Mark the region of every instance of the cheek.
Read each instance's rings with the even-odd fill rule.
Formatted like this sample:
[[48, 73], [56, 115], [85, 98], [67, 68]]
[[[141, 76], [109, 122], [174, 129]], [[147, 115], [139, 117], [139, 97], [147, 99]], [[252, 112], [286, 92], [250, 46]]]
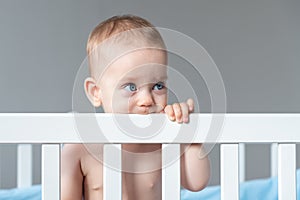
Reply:
[[119, 93], [119, 97], [122, 98], [128, 98], [128, 99], [132, 97], [133, 96], [133, 92], [131, 92], [123, 89], [118, 92]]
[[156, 104], [158, 104], [164, 107], [166, 106], [167, 102], [167, 93], [162, 91], [157, 91], [155, 94], [155, 100]]
[[132, 100], [131, 96], [133, 96], [127, 92], [119, 91], [117, 89], [112, 96], [111, 101], [111, 105], [113, 112], [120, 113], [128, 113], [128, 110], [130, 110], [130, 105]]

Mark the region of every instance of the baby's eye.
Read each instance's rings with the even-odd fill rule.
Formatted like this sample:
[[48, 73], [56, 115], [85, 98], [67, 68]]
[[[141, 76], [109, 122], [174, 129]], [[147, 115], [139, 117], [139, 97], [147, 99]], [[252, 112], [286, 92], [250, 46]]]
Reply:
[[156, 84], [153, 86], [154, 91], [155, 90], [161, 90], [165, 88], [164, 83], [160, 82]]
[[131, 83], [127, 84], [124, 88], [125, 90], [130, 91], [132, 92], [137, 90], [137, 88], [135, 84]]

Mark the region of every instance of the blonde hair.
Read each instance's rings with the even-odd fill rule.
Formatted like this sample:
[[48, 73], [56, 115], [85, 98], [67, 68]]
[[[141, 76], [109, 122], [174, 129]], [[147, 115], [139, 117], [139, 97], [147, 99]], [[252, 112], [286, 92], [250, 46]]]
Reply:
[[[95, 70], [91, 61], [93, 56], [96, 54], [92, 52], [96, 51], [100, 52], [102, 51], [96, 50], [101, 43], [108, 39], [114, 38], [112, 42], [118, 45], [124, 45], [126, 46], [138, 44], [145, 43], [149, 46], [158, 47], [162, 49], [166, 48], [162, 38], [160, 34], [156, 28], [147, 20], [137, 16], [131, 15], [123, 15], [119, 16], [114, 16], [102, 22], [93, 29], [89, 36], [87, 43], [87, 48], [86, 48], [88, 56], [90, 73], [94, 77]], [[97, 63], [98, 61], [103, 59], [103, 55], [98, 55]], [[119, 36], [117, 37], [111, 37], [113, 36]]]

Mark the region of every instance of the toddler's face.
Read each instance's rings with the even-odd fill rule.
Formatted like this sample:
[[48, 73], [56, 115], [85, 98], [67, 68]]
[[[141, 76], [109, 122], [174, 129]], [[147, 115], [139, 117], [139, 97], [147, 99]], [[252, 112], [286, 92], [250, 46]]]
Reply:
[[163, 51], [151, 49], [145, 49], [143, 50], [138, 50], [125, 55], [121, 57], [114, 62], [107, 68], [99, 82], [97, 84], [100, 90], [100, 97], [104, 111], [108, 113], [132, 113], [139, 114], [158, 113], [162, 111], [166, 105], [167, 101], [167, 90], [166, 86], [167, 74], [167, 66], [166, 68], [167, 60], [166, 55]]

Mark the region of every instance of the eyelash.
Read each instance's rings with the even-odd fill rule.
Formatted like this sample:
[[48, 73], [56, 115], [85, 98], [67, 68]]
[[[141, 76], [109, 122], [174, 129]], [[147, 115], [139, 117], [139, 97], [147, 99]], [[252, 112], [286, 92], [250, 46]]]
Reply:
[[165, 87], [164, 83], [160, 82], [158, 83], [157, 83], [153, 86], [152, 90], [153, 89], [157, 86], [161, 86], [161, 88], [157, 90], [161, 90], [165, 88]]
[[[135, 84], [133, 83], [127, 83], [129, 84], [125, 84], [123, 88], [128, 91], [133, 92], [137, 91], [137, 88]], [[155, 84], [152, 88], [154, 91], [155, 87], [160, 86], [160, 89], [158, 87], [157, 90], [160, 90], [161, 90], [165, 88], [165, 86], [163, 82], [159, 82]], [[131, 87], [135, 86], [134, 87], [134, 88]]]
[[[136, 85], [133, 83], [129, 83], [125, 85], [124, 88], [126, 90], [132, 92], [136, 91], [137, 89]], [[132, 89], [131, 86], [134, 86], [135, 87], [134, 90], [130, 90]], [[129, 89], [126, 89], [127, 88]]]

